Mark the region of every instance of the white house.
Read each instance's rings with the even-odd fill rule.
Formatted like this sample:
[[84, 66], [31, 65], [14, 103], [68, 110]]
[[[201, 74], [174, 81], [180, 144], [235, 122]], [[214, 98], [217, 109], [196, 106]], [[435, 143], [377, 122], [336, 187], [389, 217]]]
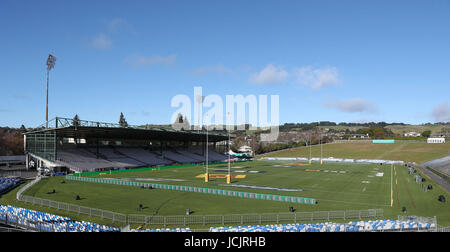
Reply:
[[404, 133], [403, 136], [406, 137], [420, 137], [421, 135], [420, 133], [414, 132], [407, 132], [409, 133]]
[[445, 143], [445, 138], [428, 138], [427, 141], [427, 143]]
[[370, 134], [353, 134], [352, 133], [351, 138], [357, 138], [366, 139], [370, 138], [369, 135]]

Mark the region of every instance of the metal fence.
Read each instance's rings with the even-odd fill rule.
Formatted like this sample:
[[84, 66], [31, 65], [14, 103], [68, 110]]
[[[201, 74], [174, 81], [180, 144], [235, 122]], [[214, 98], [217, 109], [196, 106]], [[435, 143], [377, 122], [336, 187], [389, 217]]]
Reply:
[[330, 220], [335, 219], [353, 219], [374, 218], [383, 217], [383, 209], [334, 211], [301, 212], [277, 213], [247, 214], [213, 215], [197, 215], [175, 216], [159, 216], [137, 215], [133, 214], [127, 215], [104, 210], [48, 200], [25, 195], [20, 195], [20, 201], [32, 204], [75, 213], [109, 220], [113, 223], [148, 225], [165, 226], [174, 225], [179, 226], [200, 225], [204, 226], [214, 224], [239, 224], [286, 223], [290, 222], [294, 223], [302, 221]]
[[86, 182], [109, 184], [116, 185], [129, 186], [159, 189], [180, 191], [200, 193], [224, 196], [246, 198], [264, 200], [270, 200], [275, 201], [296, 203], [303, 204], [315, 204], [317, 203], [316, 199], [300, 197], [255, 193], [217, 189], [187, 186], [177, 185], [158, 184], [145, 182], [141, 182], [131, 181], [116, 179], [109, 179], [86, 177], [79, 177], [68, 175], [67, 174], [66, 179], [71, 180]]
[[26, 195], [23, 195], [23, 192], [30, 188], [41, 180], [41, 177], [37, 177], [37, 178], [23, 187], [17, 192], [16, 199], [19, 201], [21, 201], [46, 207], [72, 212], [79, 214], [89, 215], [91, 217], [99, 217], [103, 219], [108, 219], [112, 221], [112, 223], [118, 222], [122, 223], [126, 223], [127, 218], [126, 215], [109, 211], [99, 209], [80, 206], [72, 204], [59, 202], [46, 199], [43, 199]]
[[[7, 226], [4, 226], [0, 225], [0, 233], [5, 232], [15, 232], [13, 233], [22, 232], [33, 232], [33, 230], [24, 229], [11, 227]], [[2, 222], [0, 219], [0, 223]]]
[[242, 224], [283, 223], [296, 223], [302, 221], [330, 220], [335, 219], [351, 219], [374, 218], [383, 217], [383, 209], [370, 209], [368, 210], [358, 210], [336, 211], [304, 212], [274, 213], [252, 214], [241, 214], [219, 215], [208, 215], [164, 216], [128, 215], [128, 223], [132, 224], [166, 226], [171, 225], [183, 226], [196, 225], [201, 225], [205, 226], [213, 224], [218, 224], [222, 225], [229, 224]]
[[113, 223], [166, 226], [171, 225], [183, 226], [194, 225], [202, 225], [219, 224], [226, 225], [224, 224], [274, 223], [308, 221], [342, 219], [353, 219], [372, 218], [383, 217], [383, 209], [356, 210], [338, 211], [297, 212], [287, 213], [273, 213], [251, 214], [210, 215], [197, 215], [175, 216], [159, 216], [137, 215], [133, 214], [127, 215], [99, 209], [80, 206], [72, 204], [53, 201], [51, 200], [38, 198], [26, 195], [20, 195], [19, 200], [30, 204], [86, 215], [92, 217], [97, 217], [109, 220]]
[[41, 180], [41, 177], [39, 176], [37, 177], [31, 182], [27, 184], [20, 189], [18, 191], [16, 195], [16, 199], [20, 201], [21, 200], [21, 196], [23, 192], [24, 192], [31, 187], [37, 183]]
[[446, 227], [444, 227], [438, 226], [436, 230], [436, 232], [450, 232], [450, 226]]
[[[371, 139], [369, 140], [335, 140], [331, 143], [371, 143], [373, 142], [371, 141], [376, 139]], [[412, 140], [402, 139], [397, 139], [393, 138], [392, 140], [395, 140], [395, 142], [399, 142], [414, 143], [425, 143], [428, 141], [424, 140], [416, 140], [410, 139]]]
[[421, 228], [418, 224], [416, 228], [401, 229], [397, 231], [420, 232], [446, 232], [444, 227], [444, 229], [438, 227], [436, 215], [432, 218], [428, 217], [412, 216], [405, 216], [399, 215], [398, 218], [399, 221], [412, 221], [422, 223], [427, 223], [432, 225], [432, 227], [430, 228]]
[[102, 219], [106, 219], [111, 220], [112, 223], [117, 223], [117, 222], [125, 224], [127, 221], [127, 216], [124, 214], [117, 213], [105, 210], [98, 209], [81, 206], [44, 199], [34, 197], [25, 195], [20, 195], [18, 200], [28, 203], [45, 207], [53, 208], [58, 210], [62, 210], [79, 214], [87, 215], [91, 217], [99, 217]]

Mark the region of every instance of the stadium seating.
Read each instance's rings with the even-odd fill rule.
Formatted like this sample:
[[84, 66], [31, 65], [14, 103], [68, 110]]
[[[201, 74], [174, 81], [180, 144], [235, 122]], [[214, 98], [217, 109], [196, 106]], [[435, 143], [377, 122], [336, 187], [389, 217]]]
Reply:
[[164, 229], [132, 229], [131, 232], [191, 232], [190, 228], [166, 228]]
[[[136, 147], [112, 147], [110, 146], [98, 148], [98, 157], [97, 154], [97, 148], [88, 147], [84, 148], [65, 148], [58, 151], [58, 163], [78, 172], [105, 170], [112, 169], [131, 168], [147, 166], [169, 165], [175, 163], [196, 163], [205, 162], [206, 157], [204, 157], [200, 148], [193, 148], [188, 150], [184, 149], [175, 149], [162, 151], [162, 153], [157, 152], [153, 153], [151, 151]], [[219, 162], [227, 160], [227, 156], [210, 149], [208, 157], [210, 162]]]
[[[327, 222], [321, 223], [289, 224], [275, 224], [263, 225], [241, 226], [219, 227], [211, 227], [208, 232], [378, 232], [401, 231], [431, 230], [436, 227], [434, 223], [430, 223], [413, 220], [399, 221], [401, 220], [384, 220], [364, 221], [352, 221], [344, 224], [340, 223]], [[119, 228], [112, 227], [84, 221], [74, 221], [69, 218], [42, 212], [11, 206], [0, 205], [0, 221], [9, 223], [13, 225], [19, 225], [37, 230], [49, 232], [120, 232]], [[174, 228], [148, 229], [139, 228], [130, 230], [132, 232], [191, 232], [191, 228]]]
[[[195, 159], [199, 159], [201, 163], [206, 161], [206, 150], [201, 147], [192, 147], [187, 150], [176, 150], [179, 152], [183, 154], [184, 155], [189, 156]], [[209, 162], [220, 162], [228, 160], [228, 156], [224, 154], [218, 152], [211, 148], [209, 148], [208, 153], [208, 158]]]
[[201, 162], [201, 161], [185, 155], [177, 153], [178, 152], [167, 150], [161, 152], [163, 157], [174, 161], [178, 163], [192, 163]]
[[[209, 148], [208, 151], [208, 156], [209, 162], [220, 162], [228, 160], [228, 156], [224, 154], [218, 152], [211, 148]], [[205, 161], [206, 157], [206, 150], [200, 147], [192, 147], [194, 148], [190, 148], [188, 151], [199, 156], [203, 157], [203, 161]]]
[[63, 176], [67, 175], [67, 172], [55, 172], [57, 173], [53, 173], [50, 175], [54, 177], [57, 176]]
[[205, 162], [206, 158], [204, 156], [197, 154], [196, 154], [187, 150], [177, 150], [176, 152], [187, 157], [191, 158], [191, 159], [196, 161], [197, 162]]
[[64, 217], [42, 212], [31, 210], [13, 206], [6, 206], [0, 205], [0, 220], [15, 224], [42, 231], [53, 232], [120, 232], [119, 228], [112, 227], [84, 221], [74, 221], [67, 217]]
[[79, 171], [91, 171], [97, 169], [101, 169], [114, 168], [115, 164], [107, 160], [101, 159], [102, 158], [97, 159], [94, 155], [80, 148], [81, 149], [66, 149], [58, 151], [58, 161], [63, 164], [74, 170]]
[[[66, 149], [58, 151], [58, 162], [76, 171], [92, 171], [102, 169], [127, 168], [143, 166], [147, 165], [147, 163], [124, 155], [114, 151], [113, 149], [105, 148], [99, 148], [99, 158], [89, 149], [78, 148], [76, 149]], [[149, 165], [155, 165], [153, 163]]]
[[0, 195], [4, 194], [4, 193], [8, 192], [23, 183], [23, 180], [20, 178], [14, 178], [4, 177], [0, 177]]
[[159, 157], [155, 154], [149, 151], [142, 148], [135, 148], [119, 147], [121, 148], [116, 148], [116, 150], [125, 155], [141, 162], [150, 165], [167, 165], [172, 163], [173, 162]]
[[375, 221], [355, 221], [344, 224], [340, 224], [331, 222], [319, 223], [295, 224], [262, 225], [248, 226], [213, 227], [210, 228], [210, 232], [360, 232], [389, 231], [412, 230], [424, 230], [434, 228], [436, 224], [425, 223], [414, 221], [383, 220], [377, 220]]
[[210, 161], [215, 162], [219, 162], [226, 161], [228, 158], [229, 157], [223, 154], [219, 153], [216, 151], [212, 149], [209, 149], [208, 153], [208, 157]]

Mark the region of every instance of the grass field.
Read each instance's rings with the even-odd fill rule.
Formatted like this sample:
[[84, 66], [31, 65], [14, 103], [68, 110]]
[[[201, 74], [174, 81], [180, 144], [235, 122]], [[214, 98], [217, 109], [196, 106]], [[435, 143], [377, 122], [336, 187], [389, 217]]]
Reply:
[[[178, 181], [162, 181], [153, 183], [196, 186], [230, 190], [282, 195], [291, 195], [318, 199], [318, 205], [293, 204], [297, 212], [343, 210], [372, 209], [384, 209], [384, 218], [397, 218], [403, 206], [407, 207], [408, 215], [428, 216], [437, 216], [439, 225], [450, 225], [450, 208], [447, 203], [442, 203], [437, 200], [439, 194], [449, 195], [432, 182], [427, 180], [426, 184], [432, 184], [434, 189], [425, 193], [403, 166], [395, 166], [395, 173], [390, 165], [358, 164], [320, 164], [314, 163], [310, 166], [303, 163], [255, 161], [231, 165], [233, 171], [251, 170], [263, 173], [232, 173], [236, 174], [246, 174], [245, 178], [233, 180], [232, 185], [249, 185], [293, 189], [301, 189], [305, 191], [288, 192], [282, 191], [225, 187], [225, 179], [212, 178], [208, 184], [201, 178], [195, 177], [205, 172], [203, 168], [198, 166], [173, 168], [157, 171], [148, 170], [114, 174], [96, 175], [103, 178], [140, 179], [162, 179]], [[24, 194], [32, 196], [127, 214], [162, 215], [185, 215], [185, 208], [190, 208], [194, 215], [262, 213], [287, 212], [292, 203], [287, 203], [254, 199], [244, 199], [232, 197], [154, 189], [152, 190], [133, 187], [71, 181], [66, 180], [64, 184], [60, 183], [65, 177], [56, 177], [43, 180]], [[224, 173], [216, 170], [226, 170], [227, 164], [209, 166], [211, 174]], [[393, 204], [391, 207], [391, 176], [392, 174]], [[141, 212], [137, 210], [139, 203], [145, 207]], [[76, 202], [75, 195], [80, 195], [82, 200]], [[6, 200], [12, 202], [16, 201], [9, 195]], [[53, 189], [57, 190], [55, 194], [49, 194]], [[28, 204], [29, 208], [36, 207]], [[54, 211], [47, 208], [47, 212]]]
[[[378, 144], [366, 143], [345, 143], [327, 144], [322, 146], [323, 150], [323, 157], [347, 158], [364, 159], [362, 158], [372, 159], [401, 160], [407, 162], [414, 162], [421, 163], [445, 156], [450, 154], [450, 142], [446, 142], [445, 144], [431, 144], [416, 142], [411, 142], [401, 141], [403, 142], [391, 143], [382, 143]], [[309, 147], [300, 147], [283, 151], [268, 154], [262, 156], [273, 157], [309, 157], [310, 152]], [[315, 145], [311, 147], [312, 153], [312, 157], [320, 157], [320, 145]]]
[[[391, 130], [394, 134], [398, 134], [402, 135], [403, 133], [412, 132], [416, 132], [421, 133], [427, 130], [430, 130], [432, 134], [448, 131], [450, 127], [445, 125], [389, 125], [384, 128]], [[359, 129], [369, 128], [370, 127], [358, 126], [345, 126], [338, 125], [334, 126], [319, 126], [320, 128], [325, 129], [327, 128], [330, 129], [341, 131], [345, 131], [347, 129], [353, 132], [357, 131]]]

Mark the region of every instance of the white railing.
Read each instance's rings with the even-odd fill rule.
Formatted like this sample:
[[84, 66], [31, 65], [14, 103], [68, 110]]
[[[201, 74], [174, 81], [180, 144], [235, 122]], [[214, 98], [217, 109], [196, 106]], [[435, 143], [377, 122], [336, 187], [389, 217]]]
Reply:
[[22, 193], [37, 183], [41, 180], [41, 177], [39, 176], [37, 176], [36, 179], [31, 182], [27, 184], [18, 191], [16, 195], [16, 199], [19, 201], [23, 200], [22, 199]]

